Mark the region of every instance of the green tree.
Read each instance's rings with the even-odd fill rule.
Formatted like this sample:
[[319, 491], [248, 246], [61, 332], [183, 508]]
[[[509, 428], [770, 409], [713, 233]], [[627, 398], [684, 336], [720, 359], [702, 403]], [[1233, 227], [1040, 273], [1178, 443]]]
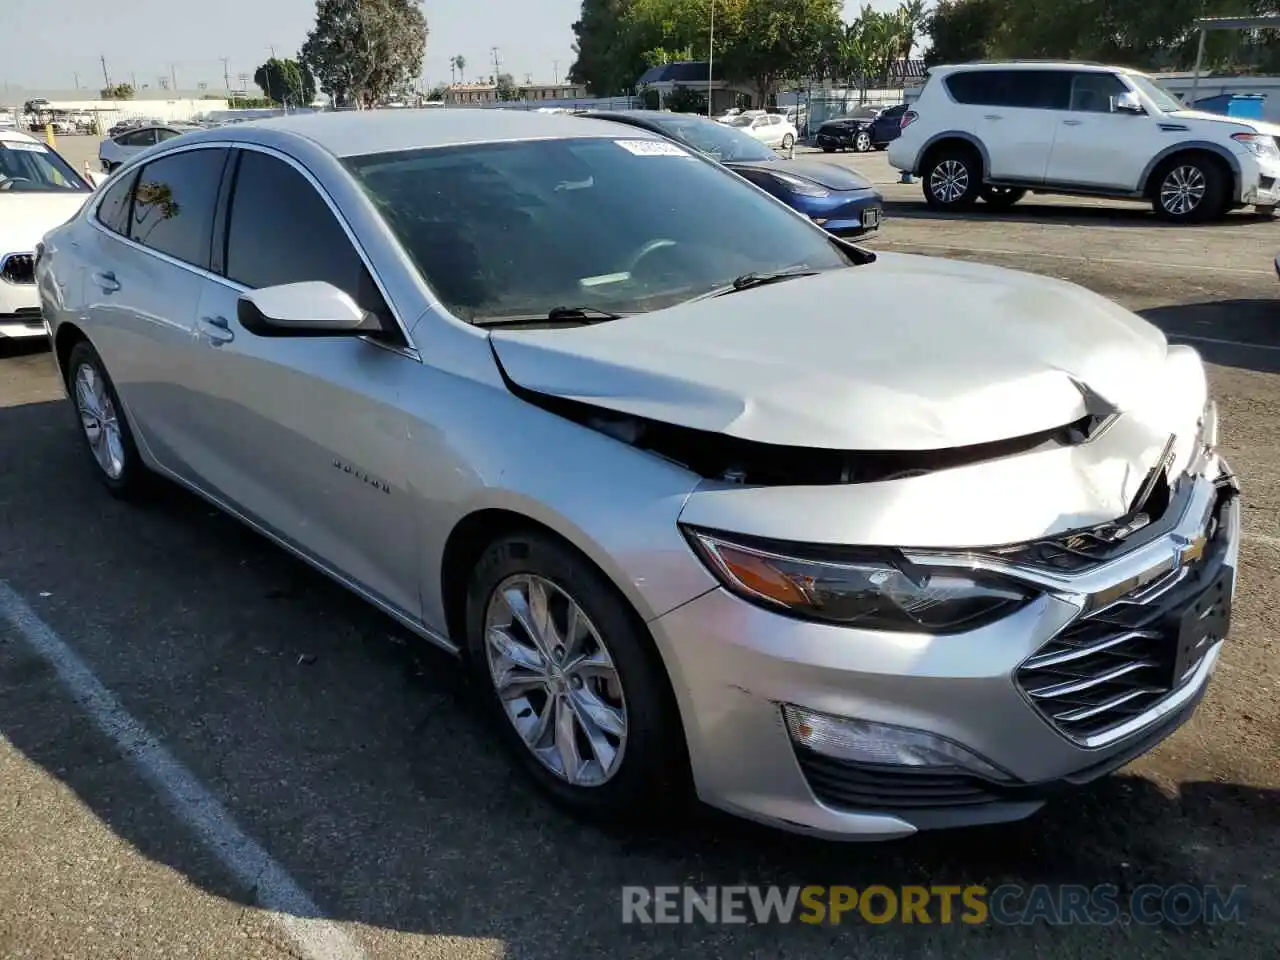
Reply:
[[135, 91], [132, 85], [128, 83], [119, 83], [102, 88], [100, 95], [101, 99], [112, 100], [130, 100], [134, 99]]
[[394, 90], [420, 74], [428, 30], [419, 0], [317, 0], [315, 24], [302, 48], [300, 59], [338, 106], [368, 107], [386, 101]]
[[465, 68], [467, 62], [465, 56], [459, 54], [450, 58], [451, 75], [456, 70], [459, 80], [465, 83]]
[[759, 93], [763, 104], [774, 103], [781, 84], [787, 78], [799, 79], [820, 72], [832, 35], [840, 28], [840, 0], [743, 0], [740, 8], [730, 20], [729, 34], [721, 60], [727, 77], [751, 83]]
[[1006, 0], [939, 0], [936, 6], [926, 20], [924, 28], [931, 41], [931, 46], [924, 56], [928, 65], [961, 63], [990, 57], [1001, 24]]
[[495, 93], [498, 100], [507, 102], [516, 101], [522, 98], [522, 92], [516, 85], [512, 76], [506, 72], [497, 76], [495, 83]]
[[634, 0], [582, 0], [579, 19], [573, 24], [575, 60], [567, 73], [570, 83], [585, 85], [593, 95], [606, 96], [627, 92], [633, 88], [644, 67], [636, 52], [629, 49], [629, 33], [631, 26], [626, 19]]
[[439, 102], [444, 100], [446, 88], [443, 84], [438, 84], [429, 91], [426, 97], [427, 102]]
[[254, 81], [270, 99], [277, 103], [289, 105], [307, 105], [313, 101], [316, 93], [314, 76], [304, 65], [293, 59], [282, 59], [272, 58], [257, 68], [253, 77]]

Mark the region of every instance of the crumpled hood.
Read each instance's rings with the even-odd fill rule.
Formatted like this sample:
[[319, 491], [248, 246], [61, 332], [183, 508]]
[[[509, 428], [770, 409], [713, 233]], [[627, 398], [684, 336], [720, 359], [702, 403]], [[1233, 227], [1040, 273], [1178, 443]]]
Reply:
[[802, 177], [830, 190], [863, 190], [872, 188], [870, 181], [853, 170], [830, 163], [813, 160], [785, 159], [780, 157], [775, 161], [745, 162], [736, 162], [728, 164], [732, 169], [748, 168], [781, 173]]
[[881, 254], [875, 263], [798, 279], [592, 326], [558, 329], [493, 331], [490, 338], [499, 361], [510, 381], [529, 390], [659, 421], [763, 443], [847, 450], [919, 450], [958, 447], [1029, 435], [1069, 424], [1087, 415], [1142, 404], [1161, 379], [1168, 345], [1161, 331], [1110, 301], [1070, 283], [989, 266], [910, 255]]
[[25, 193], [5, 191], [0, 193], [0, 254], [18, 252], [34, 252], [36, 245], [45, 234], [69, 220], [93, 194], [85, 192], [49, 193]]

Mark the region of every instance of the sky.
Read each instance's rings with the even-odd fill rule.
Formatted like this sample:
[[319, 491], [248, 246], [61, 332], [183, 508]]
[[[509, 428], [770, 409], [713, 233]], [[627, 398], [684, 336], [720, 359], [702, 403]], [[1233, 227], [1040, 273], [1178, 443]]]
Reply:
[[[314, 21], [315, 0], [0, 0], [0, 90], [27, 89], [72, 90], [75, 86], [96, 91], [103, 86], [103, 57], [111, 81], [158, 87], [159, 76], [174, 77], [180, 90], [188, 91], [205, 81], [211, 93], [224, 88], [224, 64], [235, 88], [238, 74], [252, 75], [256, 67], [271, 56], [272, 46], [279, 56], [295, 55]], [[581, 0], [424, 0], [429, 30], [423, 73], [425, 87], [450, 80], [449, 59], [457, 53], [465, 57], [467, 77], [492, 74], [493, 47], [497, 47], [501, 69], [524, 83], [530, 74], [534, 82], [563, 81], [573, 58], [571, 25], [577, 18]], [[847, 0], [845, 17], [852, 18], [862, 6], [862, 0]], [[897, 0], [871, 0], [876, 9], [896, 8]]]

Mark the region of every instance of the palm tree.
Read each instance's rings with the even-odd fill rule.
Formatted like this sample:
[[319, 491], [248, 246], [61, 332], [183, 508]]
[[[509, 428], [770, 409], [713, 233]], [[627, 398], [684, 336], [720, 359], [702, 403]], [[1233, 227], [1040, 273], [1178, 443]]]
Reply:
[[466, 60], [464, 56], [459, 54], [451, 58], [451, 68], [456, 68], [460, 81], [465, 82], [465, 72]]
[[905, 0], [900, 5], [897, 12], [902, 21], [902, 46], [899, 56], [904, 60], [909, 60], [915, 43], [917, 33], [923, 26], [926, 18], [925, 9], [925, 0]]

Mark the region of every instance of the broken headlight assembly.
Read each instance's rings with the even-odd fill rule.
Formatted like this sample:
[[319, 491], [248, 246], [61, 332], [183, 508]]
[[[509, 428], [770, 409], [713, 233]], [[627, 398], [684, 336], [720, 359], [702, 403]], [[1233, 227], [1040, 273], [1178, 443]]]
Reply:
[[683, 531], [698, 554], [727, 589], [753, 603], [801, 618], [870, 630], [940, 634], [965, 632], [1002, 618], [1029, 604], [1036, 593], [1013, 580], [982, 572], [943, 567], [931, 568], [908, 561], [900, 552], [889, 549], [837, 549], [760, 540], [684, 526]]

